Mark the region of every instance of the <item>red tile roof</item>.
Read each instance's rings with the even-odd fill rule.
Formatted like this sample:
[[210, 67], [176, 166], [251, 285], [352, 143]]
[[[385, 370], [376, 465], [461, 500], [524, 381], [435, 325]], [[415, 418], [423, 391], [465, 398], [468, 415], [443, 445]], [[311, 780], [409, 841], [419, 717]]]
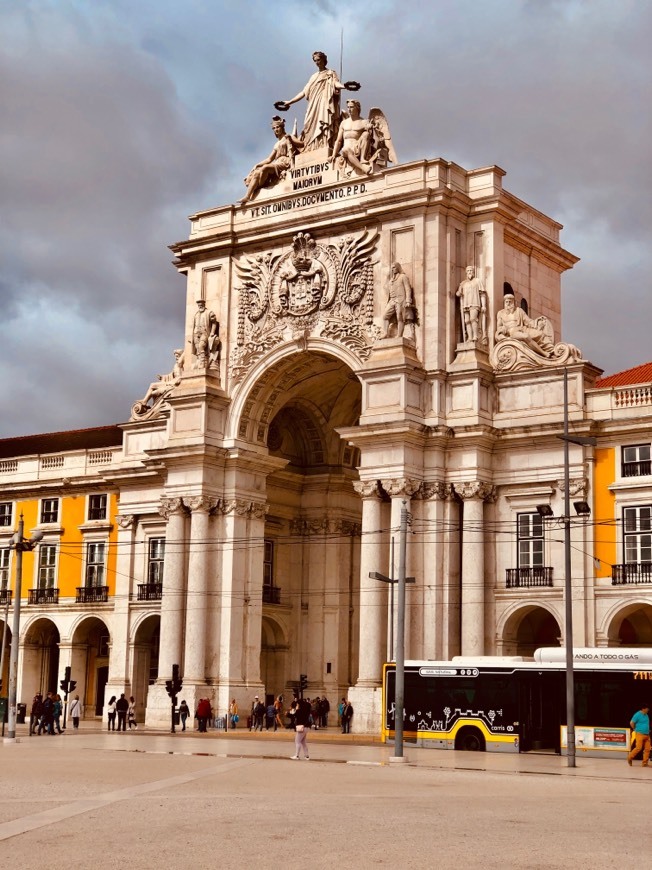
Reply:
[[626, 386], [652, 382], [652, 361], [615, 374], [600, 378], [596, 382], [594, 387], [598, 388]]

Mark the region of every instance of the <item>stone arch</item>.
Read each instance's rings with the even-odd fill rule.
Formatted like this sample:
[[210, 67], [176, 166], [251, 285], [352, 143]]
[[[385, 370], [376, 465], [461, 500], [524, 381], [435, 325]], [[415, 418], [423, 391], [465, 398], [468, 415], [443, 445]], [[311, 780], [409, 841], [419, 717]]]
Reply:
[[131, 691], [136, 701], [137, 719], [142, 719], [142, 711], [146, 710], [149, 687], [154, 684], [158, 676], [160, 633], [160, 613], [142, 613], [131, 628], [130, 648], [132, 652], [131, 659]]
[[652, 647], [652, 603], [648, 600], [643, 599], [629, 602], [623, 605], [622, 601], [614, 605], [606, 615], [604, 620], [602, 634], [608, 638], [608, 646], [641, 647]]
[[0, 676], [2, 680], [2, 686], [7, 688], [9, 681], [10, 649], [11, 649], [12, 634], [11, 625], [7, 619], [6, 630], [4, 630], [4, 613], [0, 616], [0, 644], [2, 643], [3, 631], [4, 631], [4, 656], [2, 657], [3, 665], [2, 672]]
[[502, 655], [513, 655], [532, 656], [535, 650], [540, 647], [559, 646], [562, 635], [562, 630], [558, 614], [551, 608], [542, 604], [525, 603], [515, 605], [506, 613], [498, 626], [498, 635], [502, 648]]
[[84, 717], [101, 716], [104, 703], [104, 689], [108, 680], [109, 670], [109, 655], [111, 636], [109, 628], [103, 619], [93, 614], [83, 614], [75, 620], [70, 632], [71, 648], [70, 658], [71, 676], [77, 683], [75, 694], [79, 694], [84, 712]]
[[289, 649], [288, 632], [279, 619], [272, 615], [264, 614], [261, 623], [261, 639], [260, 668], [261, 678], [265, 691], [266, 699], [277, 695], [285, 690], [287, 666], [287, 658]]
[[60, 638], [60, 632], [56, 624], [52, 619], [42, 616], [36, 616], [24, 627], [22, 640], [23, 654], [23, 661], [21, 687], [21, 698], [30, 699], [38, 692], [44, 693], [57, 690], [59, 682]]

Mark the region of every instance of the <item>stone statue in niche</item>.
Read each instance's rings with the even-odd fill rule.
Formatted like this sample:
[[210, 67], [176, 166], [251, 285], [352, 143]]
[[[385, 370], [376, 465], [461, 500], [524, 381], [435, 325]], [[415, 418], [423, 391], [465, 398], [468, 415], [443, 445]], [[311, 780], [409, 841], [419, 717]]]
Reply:
[[542, 316], [534, 320], [530, 319], [521, 308], [516, 307], [514, 294], [504, 294], [504, 308], [498, 312], [497, 319], [496, 342], [510, 338], [520, 341], [536, 353], [546, 357], [551, 357], [555, 349], [553, 329], [549, 320]]
[[347, 111], [343, 116], [335, 143], [329, 158], [334, 160], [339, 156], [340, 162], [363, 174], [372, 174], [375, 168], [385, 168], [389, 162], [396, 162], [388, 124], [382, 109], [372, 108], [368, 119], [361, 118], [361, 105], [358, 100], [350, 99], [347, 103]]
[[219, 323], [214, 313], [206, 308], [206, 302], [202, 299], [197, 299], [198, 309], [194, 316], [192, 338], [192, 350], [195, 357], [194, 369], [219, 369], [221, 346], [221, 341], [219, 337]]
[[516, 306], [514, 293], [509, 292], [504, 294], [504, 307], [497, 314], [496, 342], [490, 353], [489, 360], [495, 370], [502, 373], [528, 370], [541, 367], [555, 367], [583, 359], [581, 351], [572, 344], [561, 342], [554, 343], [554, 337], [552, 325], [546, 317], [530, 319], [523, 309]]
[[171, 373], [164, 375], [158, 375], [158, 379], [150, 385], [144, 397], [133, 405], [131, 411], [131, 421], [150, 419], [158, 414], [165, 400], [179, 383], [184, 370], [185, 356], [183, 349], [174, 350], [175, 363]]
[[336, 137], [340, 120], [340, 94], [342, 90], [356, 91], [360, 90], [360, 84], [354, 81], [340, 82], [336, 72], [327, 68], [327, 55], [320, 51], [315, 51], [312, 56], [317, 69], [303, 89], [292, 99], [279, 101], [274, 104], [278, 111], [287, 111], [291, 105], [303, 99], [307, 100], [307, 106], [301, 139], [305, 152], [325, 146], [332, 147]]
[[273, 116], [271, 126], [278, 141], [269, 156], [255, 165], [244, 180], [247, 190], [245, 195], [240, 202], [243, 206], [250, 201], [258, 190], [263, 187], [272, 184], [285, 177], [293, 162], [294, 156], [301, 148], [301, 142], [295, 137], [287, 133], [285, 129], [285, 121], [278, 116]]
[[460, 307], [463, 342], [487, 342], [486, 316], [487, 308], [487, 295], [483, 284], [480, 278], [476, 276], [474, 267], [470, 265], [466, 267], [466, 279], [461, 282], [455, 295], [460, 299]]
[[388, 301], [383, 316], [385, 327], [384, 338], [390, 337], [391, 327], [395, 327], [394, 335], [403, 336], [406, 325], [410, 326], [413, 331], [417, 316], [413, 292], [409, 280], [403, 271], [400, 263], [394, 262], [391, 267], [386, 287], [387, 289]]

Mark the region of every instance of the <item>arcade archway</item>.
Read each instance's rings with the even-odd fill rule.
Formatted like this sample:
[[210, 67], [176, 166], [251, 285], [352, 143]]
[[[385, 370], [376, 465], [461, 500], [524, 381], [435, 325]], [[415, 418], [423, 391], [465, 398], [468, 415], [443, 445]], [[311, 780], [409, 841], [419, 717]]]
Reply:
[[75, 693], [80, 695], [85, 717], [101, 716], [104, 704], [104, 691], [108, 678], [110, 632], [102, 620], [94, 616], [88, 616], [81, 621], [74, 630], [72, 638], [71, 669], [71, 677], [77, 681]]
[[609, 646], [640, 647], [652, 647], [652, 604], [640, 602], [635, 602], [622, 608], [612, 619], [609, 625], [608, 632]]
[[536, 605], [526, 605], [515, 611], [508, 619], [503, 634], [503, 655], [519, 655], [530, 658], [538, 648], [560, 646], [562, 631], [556, 619], [551, 612], [544, 608]]
[[59, 680], [60, 634], [58, 629], [52, 620], [44, 617], [35, 620], [26, 630], [23, 642], [23, 661], [21, 699], [25, 699], [25, 703], [31, 700], [37, 692], [58, 691]]
[[136, 701], [137, 713], [137, 719], [141, 720], [147, 704], [147, 698], [150, 685], [154, 684], [158, 676], [158, 667], [160, 636], [160, 615], [152, 614], [147, 617], [137, 626], [133, 642], [133, 648], [131, 683], [132, 693]]

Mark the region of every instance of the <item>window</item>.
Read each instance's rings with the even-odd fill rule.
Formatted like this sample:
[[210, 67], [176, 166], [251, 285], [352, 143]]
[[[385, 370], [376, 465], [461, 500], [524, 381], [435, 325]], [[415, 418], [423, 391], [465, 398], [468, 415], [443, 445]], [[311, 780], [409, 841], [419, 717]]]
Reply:
[[86, 580], [86, 587], [104, 586], [105, 574], [105, 564], [106, 544], [102, 542], [87, 543]]
[[149, 541], [148, 564], [148, 584], [163, 584], [165, 544], [165, 538], [151, 538]]
[[263, 587], [274, 587], [274, 542], [270, 540], [265, 540], [264, 543], [263, 579]]
[[0, 590], [5, 590], [8, 588], [9, 576], [9, 568], [10, 550], [7, 546], [3, 548], [0, 548]]
[[623, 513], [624, 537], [624, 554], [626, 563], [647, 563], [652, 562], [652, 505], [624, 508]]
[[518, 567], [542, 567], [544, 563], [544, 529], [543, 518], [537, 513], [522, 513], [517, 515], [517, 551]]
[[43, 589], [55, 587], [56, 571], [56, 545], [41, 545], [39, 548], [38, 573], [38, 588]]
[[626, 446], [622, 448], [622, 477], [628, 477], [648, 475], [652, 474], [651, 449], [650, 444]]
[[59, 516], [59, 500], [57, 497], [52, 499], [42, 499], [41, 504], [41, 512], [40, 523], [57, 523]]
[[12, 524], [12, 502], [5, 502], [0, 504], [0, 526], [5, 527], [10, 527]]
[[90, 495], [88, 502], [88, 520], [106, 520], [107, 514], [107, 494], [99, 494], [97, 495]]

